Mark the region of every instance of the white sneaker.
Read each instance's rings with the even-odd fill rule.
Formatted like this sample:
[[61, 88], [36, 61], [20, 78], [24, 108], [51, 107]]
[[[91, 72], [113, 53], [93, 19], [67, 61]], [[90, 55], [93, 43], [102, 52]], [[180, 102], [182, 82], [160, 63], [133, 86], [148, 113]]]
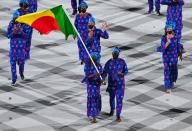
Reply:
[[171, 94], [171, 89], [168, 89], [167, 88], [166, 93]]
[[15, 86], [16, 85], [16, 81], [12, 81], [11, 86]]

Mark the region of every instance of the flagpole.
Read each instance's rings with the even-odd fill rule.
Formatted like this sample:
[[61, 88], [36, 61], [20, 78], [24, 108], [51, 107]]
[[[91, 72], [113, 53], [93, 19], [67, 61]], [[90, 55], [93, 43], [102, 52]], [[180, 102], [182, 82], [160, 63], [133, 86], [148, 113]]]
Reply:
[[90, 54], [86, 46], [85, 45], [84, 40], [83, 42], [82, 38], [79, 33], [77, 29], [72, 22], [68, 13], [64, 7], [64, 9], [65, 13], [70, 21], [77, 34], [78, 37], [83, 45], [83, 46], [85, 49], [88, 55], [96, 70], [99, 75], [100, 79], [103, 80], [101, 75], [100, 74], [100, 73], [97, 67]]

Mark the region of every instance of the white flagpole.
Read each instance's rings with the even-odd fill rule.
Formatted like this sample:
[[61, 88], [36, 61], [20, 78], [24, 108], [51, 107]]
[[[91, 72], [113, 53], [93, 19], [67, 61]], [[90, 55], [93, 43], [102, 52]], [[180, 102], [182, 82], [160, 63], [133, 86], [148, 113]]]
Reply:
[[[87, 49], [87, 47], [85, 46], [85, 44], [82, 39], [78, 31], [71, 20], [70, 17], [67, 11], [66, 11], [66, 9], [64, 8], [64, 11], [66, 14], [68, 18], [70, 21], [74, 29], [75, 29], [75, 31], [76, 31], [77, 35], [79, 38], [82, 44], [83, 44], [83, 46], [85, 49], [98, 74], [98, 73], [101, 80], [104, 80], [102, 78], [99, 71], [92, 58], [89, 52]], [[64, 6], [63, 6], [64, 7]]]

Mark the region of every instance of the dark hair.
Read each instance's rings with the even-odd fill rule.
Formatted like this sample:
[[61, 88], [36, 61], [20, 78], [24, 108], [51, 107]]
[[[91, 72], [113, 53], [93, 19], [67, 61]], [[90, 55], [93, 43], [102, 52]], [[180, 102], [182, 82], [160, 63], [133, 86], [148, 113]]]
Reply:
[[19, 6], [22, 7], [23, 7], [23, 3], [19, 3]]
[[167, 35], [166, 28], [164, 32], [164, 37], [168, 36]]
[[25, 3], [19, 3], [20, 8], [21, 7], [25, 7], [23, 6], [27, 7], [25, 6], [29, 7], [29, 3], [27, 2], [23, 2]]

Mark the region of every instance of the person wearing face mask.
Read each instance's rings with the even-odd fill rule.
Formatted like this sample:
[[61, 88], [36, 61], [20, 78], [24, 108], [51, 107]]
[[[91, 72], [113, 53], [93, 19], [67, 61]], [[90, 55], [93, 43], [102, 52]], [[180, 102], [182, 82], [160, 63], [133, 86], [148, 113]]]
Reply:
[[[77, 0], [71, 0], [71, 4], [73, 11], [72, 15], [76, 15], [77, 13]], [[83, 3], [83, 0], [79, 0], [79, 6], [82, 1]], [[80, 13], [80, 9], [78, 7], [78, 9]]]
[[87, 115], [89, 119], [90, 117], [91, 123], [97, 123], [96, 118], [99, 114], [101, 110], [101, 101], [100, 88], [102, 81], [100, 77], [100, 76], [102, 73], [102, 67], [98, 60], [98, 54], [94, 52], [93, 52], [90, 54], [95, 64], [98, 69], [99, 73], [96, 70], [91, 60], [89, 58], [89, 62], [84, 66], [85, 77], [83, 83], [85, 83], [87, 86]]
[[108, 39], [109, 37], [109, 35], [107, 31], [106, 32], [107, 28], [107, 24], [106, 22], [102, 23], [102, 25], [101, 29], [96, 28], [95, 24], [95, 20], [92, 16], [89, 20], [88, 26], [89, 28], [89, 33], [86, 41], [85, 42], [87, 48], [89, 52], [97, 52], [99, 57], [99, 61], [100, 61], [101, 55], [100, 56], [101, 51], [100, 38]]
[[177, 39], [179, 46], [183, 47], [182, 48], [182, 53], [185, 53], [185, 50], [183, 46], [181, 41], [182, 37], [183, 22], [182, 19], [182, 13], [184, 2], [183, 0], [161, 0], [161, 4], [163, 5], [167, 5], [168, 7], [167, 6], [166, 24], [173, 23], [175, 24], [175, 28], [174, 32], [175, 36], [178, 40]]
[[[37, 0], [20, 0], [19, 4], [20, 6], [20, 8], [18, 10], [20, 14], [20, 16], [35, 12], [37, 11]], [[25, 31], [27, 34], [27, 38], [28, 38], [26, 46], [26, 60], [30, 59], [30, 54], [31, 42], [32, 38], [33, 28], [29, 26], [25, 26]]]
[[[87, 12], [87, 10], [88, 6], [86, 2], [81, 2], [81, 5], [80, 3], [79, 7], [81, 11], [81, 13], [77, 14], [75, 19], [75, 23], [74, 24], [80, 35], [83, 41], [85, 42], [86, 38], [87, 40], [89, 30], [88, 28], [88, 24], [89, 20], [92, 16], [91, 14]], [[83, 45], [80, 39], [81, 38], [78, 38], [77, 42], [79, 53], [79, 59], [81, 60], [81, 64], [85, 63], [84, 62], [84, 56], [87, 54]]]
[[29, 4], [28, 0], [20, 0], [19, 3], [19, 7], [21, 7], [17, 9], [20, 14], [20, 16], [25, 15], [31, 13], [29, 9]]
[[153, 11], [154, 1], [155, 3], [156, 13], [157, 15], [161, 15], [160, 10], [160, 0], [148, 0], [149, 8], [148, 14], [151, 14]]
[[16, 10], [13, 14], [13, 18], [9, 24], [8, 28], [7, 35], [10, 40], [10, 54], [9, 52], [10, 57], [10, 61], [12, 76], [12, 86], [16, 86], [15, 85], [17, 78], [16, 64], [20, 65], [19, 66], [19, 73], [22, 80], [24, 80], [24, 72], [25, 56], [25, 52], [26, 54], [25, 48], [27, 40], [27, 35], [24, 30], [25, 24], [22, 24], [15, 21], [15, 19], [19, 17], [20, 15], [18, 11]]
[[179, 50], [181, 50], [181, 48], [177, 43], [177, 39], [174, 33], [175, 25], [174, 23], [169, 23], [169, 25], [166, 25], [165, 30], [165, 34], [162, 38], [161, 43], [162, 52], [162, 56], [164, 68], [164, 86], [166, 90], [167, 93], [171, 93], [171, 89], [174, 87], [174, 83], [176, 83], [178, 75], [178, 56], [182, 61], [182, 56], [180, 54]]
[[115, 108], [115, 96], [116, 98], [116, 120], [117, 122], [121, 122], [121, 118], [120, 116], [123, 104], [123, 100], [125, 89], [125, 75], [129, 74], [128, 73], [128, 70], [126, 62], [121, 58], [119, 58], [120, 49], [118, 47], [114, 47], [112, 51], [112, 58], [105, 63], [107, 64], [105, 64], [102, 76], [103, 76], [103, 80], [105, 80], [108, 74], [108, 86], [106, 91], [109, 93], [110, 99], [110, 104], [111, 110], [109, 114], [111, 116], [113, 116]]

